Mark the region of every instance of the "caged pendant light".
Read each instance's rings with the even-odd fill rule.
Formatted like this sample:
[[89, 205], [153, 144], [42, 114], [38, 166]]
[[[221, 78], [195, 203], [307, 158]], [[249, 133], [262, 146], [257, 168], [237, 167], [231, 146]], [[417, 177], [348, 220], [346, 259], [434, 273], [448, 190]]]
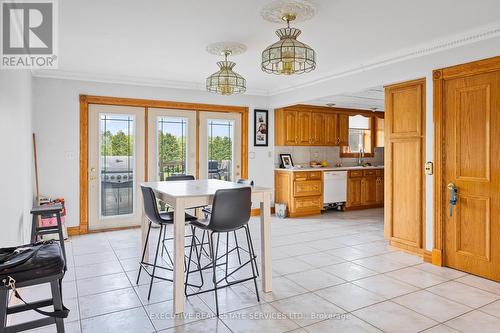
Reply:
[[221, 54], [224, 55], [224, 61], [216, 62], [220, 69], [216, 72], [209, 76], [206, 80], [206, 87], [207, 91], [223, 95], [230, 95], [234, 94], [243, 93], [246, 91], [246, 80], [239, 74], [232, 70], [237, 63], [227, 60], [228, 56], [232, 54], [232, 50], [226, 49], [221, 51]]
[[264, 72], [282, 75], [300, 74], [312, 71], [316, 68], [316, 55], [314, 49], [296, 39], [302, 32], [298, 29], [290, 27], [290, 22], [296, 19], [296, 14], [285, 14], [282, 18], [286, 23], [288, 27], [279, 29], [276, 32], [280, 40], [266, 48], [262, 53], [262, 58], [261, 67]]

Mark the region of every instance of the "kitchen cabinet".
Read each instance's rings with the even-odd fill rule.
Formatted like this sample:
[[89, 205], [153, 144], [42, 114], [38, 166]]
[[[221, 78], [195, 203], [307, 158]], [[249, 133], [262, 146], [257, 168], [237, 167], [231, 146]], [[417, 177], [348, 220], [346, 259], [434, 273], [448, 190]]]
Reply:
[[324, 115], [324, 122], [325, 128], [324, 135], [325, 145], [330, 146], [334, 146], [338, 144], [339, 138], [337, 132], [338, 134], [338, 123], [337, 121], [338, 115], [334, 113], [329, 113]]
[[323, 206], [323, 183], [321, 171], [287, 171], [275, 170], [275, 200], [279, 203], [285, 203], [288, 208], [288, 215], [291, 217], [319, 214]]
[[352, 207], [361, 206], [361, 202], [362, 182], [362, 178], [353, 177], [349, 177], [347, 181], [347, 199], [346, 206], [347, 208]]
[[349, 115], [345, 114], [339, 114], [338, 117], [338, 140], [337, 145], [342, 146], [348, 146], [349, 132]]
[[312, 122], [311, 123], [311, 143], [314, 145], [324, 145], [325, 143], [325, 125], [326, 127], [325, 118], [325, 114], [318, 112], [312, 112], [311, 115]]
[[348, 172], [347, 189], [347, 197], [346, 208], [368, 208], [383, 206], [383, 193], [384, 189], [383, 178], [383, 169], [371, 169], [369, 170], [351, 170]]
[[303, 111], [299, 112], [298, 113], [298, 119], [297, 126], [299, 135], [298, 136], [298, 144], [301, 145], [310, 145], [312, 140], [311, 135], [311, 112]]
[[375, 118], [375, 128], [376, 132], [375, 141], [375, 147], [384, 147], [384, 139], [385, 141], [384, 134], [384, 118], [376, 117]]
[[289, 111], [284, 114], [284, 124], [283, 128], [284, 132], [284, 144], [287, 145], [294, 145], [298, 144], [297, 121], [297, 112], [295, 111]]
[[[349, 115], [362, 114], [368, 117], [376, 117], [364, 111], [338, 108], [330, 108], [318, 106], [306, 105], [297, 105], [275, 110], [275, 145], [280, 146], [347, 146], [349, 137]], [[377, 115], [377, 117], [383, 117], [383, 115]]]

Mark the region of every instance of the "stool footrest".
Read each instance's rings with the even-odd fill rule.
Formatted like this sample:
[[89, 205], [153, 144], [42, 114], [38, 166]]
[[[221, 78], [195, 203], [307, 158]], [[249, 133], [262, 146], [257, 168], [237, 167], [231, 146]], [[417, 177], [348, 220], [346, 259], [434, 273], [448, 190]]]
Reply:
[[[21, 305], [12, 306], [7, 309], [7, 313], [8, 315], [25, 311], [31, 310], [31, 308], [25, 304], [21, 304]], [[51, 299], [45, 299], [47, 300], [42, 300], [34, 302], [30, 302], [30, 305], [36, 307], [36, 308], [40, 308], [53, 305], [53, 300]]]
[[49, 325], [56, 323], [56, 322], [55, 318], [51, 318], [49, 317], [47, 318], [43, 318], [18, 324], [6, 327], [5, 330], [6, 333], [15, 333], [24, 331]]

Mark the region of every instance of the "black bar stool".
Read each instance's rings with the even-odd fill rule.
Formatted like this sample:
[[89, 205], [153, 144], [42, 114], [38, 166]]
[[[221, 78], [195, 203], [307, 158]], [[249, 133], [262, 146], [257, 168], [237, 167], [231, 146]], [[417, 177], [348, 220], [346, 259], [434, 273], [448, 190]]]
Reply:
[[[224, 189], [216, 191], [214, 197], [209, 222], [205, 224], [197, 220], [190, 222], [192, 230], [191, 246], [189, 254], [186, 278], [185, 293], [187, 297], [207, 292], [214, 291], [216, 304], [216, 313], [219, 317], [219, 308], [218, 303], [217, 290], [223, 288], [236, 284], [245, 282], [253, 279], [258, 302], [260, 301], [256, 279], [257, 279], [256, 270], [256, 258], [252, 244], [250, 232], [248, 226], [251, 213], [251, 187], [245, 187], [233, 189]], [[229, 250], [229, 245], [226, 241], [226, 249], [225, 253], [218, 257], [219, 234], [224, 233], [235, 232], [244, 228], [249, 252], [249, 260], [244, 262], [237, 268], [230, 272], [228, 271], [229, 254], [236, 249]], [[190, 273], [196, 272], [207, 269], [212, 269], [213, 273], [213, 280], [214, 288], [206, 290], [199, 291], [192, 293], [188, 293], [188, 283]], [[198, 243], [196, 232], [198, 228], [208, 233], [211, 263], [201, 268], [200, 258], [197, 246], [204, 246]], [[251, 265], [252, 273], [251, 277], [241, 279], [233, 281], [227, 280], [230, 276], [249, 264]], [[198, 269], [191, 271], [190, 269], [193, 250], [198, 257]], [[225, 276], [218, 280], [216, 273], [217, 267], [225, 264]], [[217, 245], [214, 247], [214, 234], [217, 234]], [[225, 262], [218, 264], [217, 261], [225, 256]], [[224, 285], [220, 285], [223, 280], [227, 281]]]
[[[236, 232], [233, 232], [234, 238], [235, 243], [236, 245], [235, 249], [237, 253], [238, 259], [239, 264], [241, 265], [242, 261], [241, 262], [241, 257], [240, 250], [242, 250], [247, 252], [249, 251], [239, 246]], [[252, 187], [254, 186], [254, 182], [253, 180], [243, 179], [239, 179], [235, 182], [239, 184], [244, 184]], [[206, 214], [206, 219], [211, 213], [211, 207], [206, 207], [202, 209], [202, 212]], [[256, 265], [256, 270], [257, 276], [260, 274]], [[227, 243], [229, 240], [229, 234], [227, 234], [226, 241]]]
[[[56, 203], [54, 204], [50, 204], [38, 206], [33, 207], [31, 211], [32, 217], [31, 242], [33, 244], [37, 242], [39, 236], [50, 234], [58, 234], [58, 236], [65, 263], [67, 262], [64, 240], [63, 232], [62, 228], [61, 213], [64, 207], [61, 203]], [[52, 216], [56, 216], [57, 224], [56, 226], [52, 226], [42, 227], [38, 225], [39, 217], [43, 217]]]
[[[172, 282], [173, 280], [155, 275], [156, 269], [160, 269], [172, 271], [172, 268], [163, 266], [157, 264], [160, 245], [161, 243], [164, 248], [164, 231], [169, 224], [173, 224], [173, 212], [160, 213], [158, 209], [156, 197], [153, 190], [149, 187], [141, 186], [145, 214], [149, 221], [148, 230], [138, 273], [136, 284], [138, 285], [142, 269], [151, 277], [148, 295], [148, 301], [150, 297], [154, 278]], [[158, 238], [154, 259], [154, 263], [151, 263], [145, 260], [145, 256], [148, 245], [150, 233], [152, 227], [152, 223], [158, 224], [160, 228]], [[197, 218], [186, 213], [185, 216], [186, 223], [197, 220]], [[171, 257], [167, 248], [165, 248], [170, 259]], [[152, 266], [152, 273], [147, 269]], [[193, 285], [193, 286], [197, 287], [199, 286]]]

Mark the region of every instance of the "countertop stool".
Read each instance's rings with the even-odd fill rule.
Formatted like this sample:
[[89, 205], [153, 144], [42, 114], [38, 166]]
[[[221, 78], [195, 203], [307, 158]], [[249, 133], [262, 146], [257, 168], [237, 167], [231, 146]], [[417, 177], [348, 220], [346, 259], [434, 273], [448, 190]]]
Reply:
[[[65, 263], [67, 262], [62, 226], [61, 213], [64, 207], [61, 203], [57, 203], [53, 204], [50, 204], [38, 206], [33, 207], [31, 211], [32, 217], [31, 242], [33, 244], [37, 242], [39, 236], [50, 234], [58, 234], [58, 240], [59, 240]], [[57, 224], [56, 226], [51, 226], [43, 227], [38, 225], [39, 219], [43, 216], [56, 216]]]

